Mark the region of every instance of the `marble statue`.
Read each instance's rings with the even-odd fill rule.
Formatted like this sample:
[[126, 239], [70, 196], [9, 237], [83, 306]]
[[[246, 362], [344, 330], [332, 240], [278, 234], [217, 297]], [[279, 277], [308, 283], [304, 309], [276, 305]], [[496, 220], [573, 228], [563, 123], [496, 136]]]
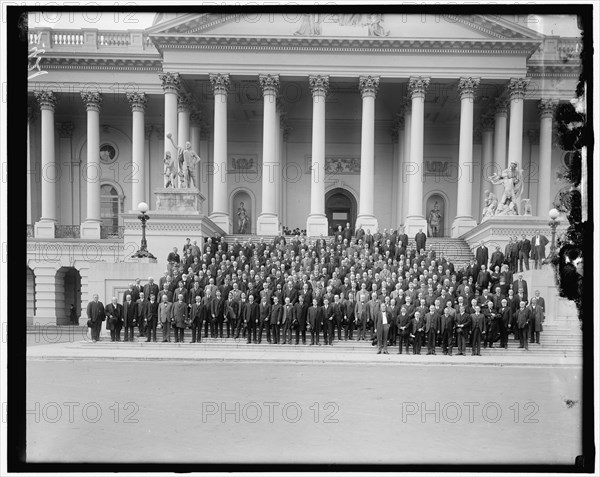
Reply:
[[167, 137], [177, 150], [177, 163], [178, 167], [177, 176], [179, 180], [178, 187], [181, 188], [197, 187], [197, 184], [195, 174], [196, 165], [200, 162], [200, 157], [192, 150], [190, 141], [186, 141], [184, 148], [176, 144], [173, 139], [171, 133], [167, 133]]
[[164, 188], [175, 188], [176, 184], [175, 180], [177, 176], [174, 170], [175, 163], [171, 155], [170, 151], [166, 151], [164, 161], [164, 167], [163, 171], [164, 181]]
[[244, 202], [240, 202], [240, 206], [239, 206], [237, 211], [238, 221], [238, 232], [239, 234], [243, 234], [247, 233], [248, 219], [247, 211], [246, 210], [244, 206]]
[[521, 200], [521, 196], [523, 189], [522, 171], [517, 168], [517, 163], [511, 162], [510, 166], [501, 172], [501, 174], [495, 174], [489, 177], [489, 180], [495, 185], [502, 184], [504, 188], [504, 191], [497, 207], [495, 215], [518, 215], [518, 205]]
[[430, 228], [430, 235], [433, 237], [438, 237], [439, 235], [440, 224], [442, 219], [442, 215], [438, 207], [438, 202], [436, 201], [432, 210], [430, 211], [428, 219], [428, 224]]
[[498, 207], [498, 200], [495, 194], [487, 190], [484, 192], [485, 198], [484, 203], [484, 207], [482, 213], [482, 218], [489, 217], [495, 215]]

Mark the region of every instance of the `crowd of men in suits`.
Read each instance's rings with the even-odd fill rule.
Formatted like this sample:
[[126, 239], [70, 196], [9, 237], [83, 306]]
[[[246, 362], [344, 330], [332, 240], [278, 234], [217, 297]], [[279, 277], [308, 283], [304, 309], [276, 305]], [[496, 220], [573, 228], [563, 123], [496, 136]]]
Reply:
[[261, 343], [263, 339], [272, 344], [332, 345], [335, 340], [371, 340], [379, 353], [388, 354], [388, 346], [398, 346], [398, 353], [421, 354], [421, 347], [427, 347], [427, 354], [435, 354], [438, 346], [444, 354], [452, 355], [454, 346], [462, 356], [470, 345], [472, 355], [479, 355], [481, 347], [508, 347], [510, 333], [519, 341], [519, 347], [527, 349], [529, 342], [539, 342], [545, 306], [538, 290], [530, 300], [527, 284], [520, 273], [515, 278], [509, 263], [498, 249], [488, 260], [488, 251], [482, 242], [475, 250], [471, 263], [459, 269], [441, 253], [426, 248], [426, 235], [420, 230], [409, 247], [408, 235], [396, 230], [374, 233], [360, 229], [353, 236], [348, 225], [346, 229], [339, 228], [331, 239], [310, 240], [301, 236], [290, 237], [279, 236], [268, 242], [263, 239], [241, 243], [236, 239], [230, 245], [216, 236], [207, 239], [202, 250], [188, 238], [180, 256], [176, 247], [168, 256], [166, 271], [156, 284], [152, 277], [143, 286], [138, 278], [124, 293], [120, 304], [115, 296], [105, 308], [95, 294], [87, 309], [93, 341], [98, 341], [101, 324], [105, 319], [113, 341], [118, 341], [124, 329], [124, 341], [133, 341], [135, 327], [140, 338], [155, 342], [160, 328], [163, 342], [184, 342], [184, 329], [191, 328], [191, 343], [200, 342], [202, 338], [243, 338], [249, 343]]

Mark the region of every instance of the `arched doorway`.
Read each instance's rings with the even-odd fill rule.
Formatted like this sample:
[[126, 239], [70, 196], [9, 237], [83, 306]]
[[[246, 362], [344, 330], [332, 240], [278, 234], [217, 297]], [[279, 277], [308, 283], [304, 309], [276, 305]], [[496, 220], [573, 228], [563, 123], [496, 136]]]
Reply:
[[[253, 226], [254, 213], [253, 206], [254, 205], [251, 197], [248, 191], [242, 189], [235, 192], [232, 197], [231, 206], [232, 228], [233, 234], [250, 234], [254, 233]], [[240, 219], [245, 215], [246, 217], [246, 225], [244, 229], [241, 228], [242, 224]]]
[[32, 325], [36, 313], [35, 292], [35, 275], [32, 269], [27, 265], [26, 276], [26, 317], [27, 325]]
[[57, 325], [70, 325], [70, 305], [73, 304], [75, 308], [77, 316], [81, 318], [81, 276], [78, 270], [72, 267], [62, 267], [56, 272], [55, 290], [55, 305], [57, 321]]
[[439, 231], [437, 235], [439, 237], [447, 236], [447, 232], [449, 229], [447, 223], [447, 206], [445, 197], [441, 193], [433, 192], [427, 199], [425, 204], [426, 218], [428, 226], [427, 229], [428, 238], [433, 236], [429, 221], [432, 219], [437, 205], [437, 212], [442, 215], [439, 219]]
[[332, 235], [340, 224], [344, 230], [346, 223], [350, 223], [352, 228], [355, 223], [357, 215], [357, 206], [356, 201], [352, 193], [345, 189], [341, 188], [335, 188], [326, 193], [325, 200], [325, 213], [327, 217], [329, 225], [329, 235]]

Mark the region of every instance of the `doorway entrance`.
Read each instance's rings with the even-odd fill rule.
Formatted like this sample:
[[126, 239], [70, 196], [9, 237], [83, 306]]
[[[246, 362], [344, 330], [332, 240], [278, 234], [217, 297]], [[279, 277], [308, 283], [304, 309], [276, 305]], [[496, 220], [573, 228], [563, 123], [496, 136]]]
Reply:
[[327, 217], [329, 225], [329, 235], [332, 235], [339, 225], [344, 229], [349, 221], [353, 233], [354, 231], [354, 225], [356, 221], [357, 207], [356, 201], [352, 193], [342, 188], [337, 188], [328, 192], [325, 197], [325, 213]]

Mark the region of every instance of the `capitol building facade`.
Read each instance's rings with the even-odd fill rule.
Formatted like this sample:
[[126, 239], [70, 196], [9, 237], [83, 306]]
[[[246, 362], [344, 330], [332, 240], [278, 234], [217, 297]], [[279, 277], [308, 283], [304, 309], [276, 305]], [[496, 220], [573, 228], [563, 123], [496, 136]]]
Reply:
[[[29, 42], [39, 61], [30, 64], [28, 91], [28, 219], [28, 323], [67, 324], [70, 303], [80, 311], [95, 290], [107, 302], [136, 277], [162, 276], [167, 253], [190, 237], [200, 243], [213, 234], [269, 237], [297, 228], [310, 237], [329, 236], [339, 226], [383, 231], [402, 227], [411, 238], [421, 229], [434, 236], [503, 246], [510, 237], [548, 228], [548, 212], [569, 186], [555, 178], [571, 156], [554, 144], [553, 117], [558, 103], [572, 101], [580, 72], [581, 37], [541, 34], [514, 16], [379, 14], [296, 14], [174, 13], [156, 15], [153, 26], [143, 30], [125, 30], [29, 28]], [[141, 232], [138, 204], [148, 203], [147, 245], [159, 263], [144, 263], [131, 258], [139, 247]]]

